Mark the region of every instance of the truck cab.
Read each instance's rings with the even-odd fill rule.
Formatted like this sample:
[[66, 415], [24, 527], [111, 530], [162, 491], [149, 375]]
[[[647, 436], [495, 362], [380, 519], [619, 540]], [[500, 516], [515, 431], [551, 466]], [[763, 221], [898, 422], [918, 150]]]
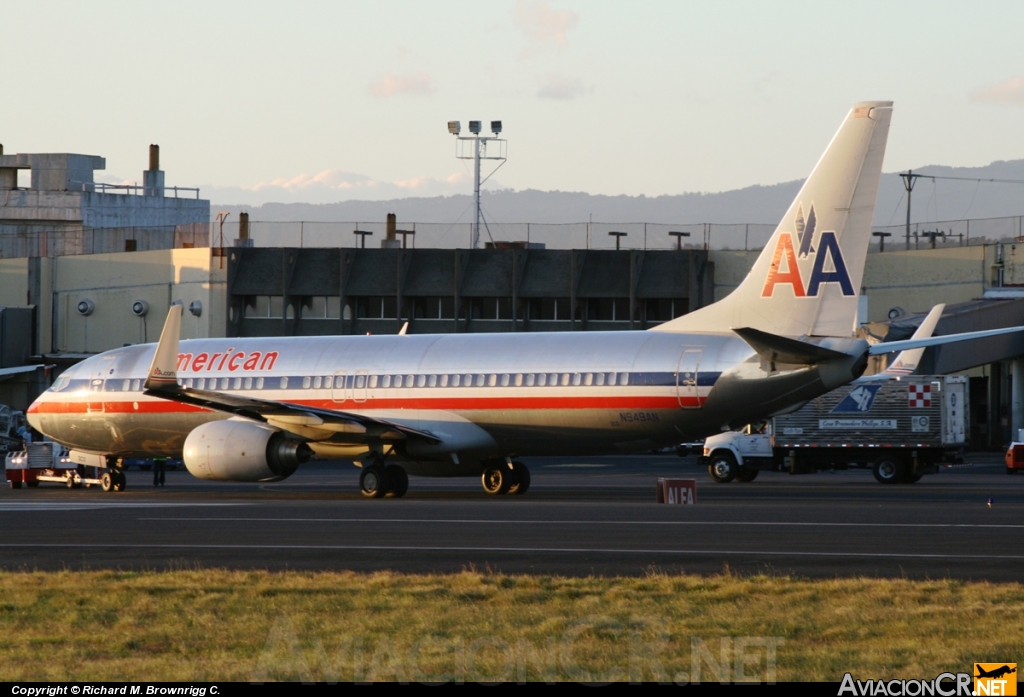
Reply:
[[759, 465], [771, 467], [773, 460], [773, 448], [772, 429], [770, 421], [748, 425], [741, 430], [724, 432], [705, 439], [701, 464], [707, 464], [710, 477], [718, 483], [727, 483], [732, 481], [749, 482], [756, 478]]

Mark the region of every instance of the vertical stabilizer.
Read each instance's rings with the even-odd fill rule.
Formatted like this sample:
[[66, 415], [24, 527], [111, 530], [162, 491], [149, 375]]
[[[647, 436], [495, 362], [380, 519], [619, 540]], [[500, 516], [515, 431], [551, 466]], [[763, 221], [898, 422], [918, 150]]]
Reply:
[[862, 102], [854, 105], [744, 281], [725, 299], [659, 326], [653, 331], [690, 332], [729, 332], [732, 328], [749, 327], [778, 335], [850, 337], [855, 324], [858, 301], [893, 102]]

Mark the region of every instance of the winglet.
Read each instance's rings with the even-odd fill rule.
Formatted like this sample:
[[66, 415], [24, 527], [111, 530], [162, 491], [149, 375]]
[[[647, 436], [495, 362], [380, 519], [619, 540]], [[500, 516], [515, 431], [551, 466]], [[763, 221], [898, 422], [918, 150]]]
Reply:
[[182, 307], [181, 302], [175, 302], [170, 308], [164, 325], [144, 387], [148, 390], [166, 388], [172, 385], [177, 385], [177, 357], [179, 348]]

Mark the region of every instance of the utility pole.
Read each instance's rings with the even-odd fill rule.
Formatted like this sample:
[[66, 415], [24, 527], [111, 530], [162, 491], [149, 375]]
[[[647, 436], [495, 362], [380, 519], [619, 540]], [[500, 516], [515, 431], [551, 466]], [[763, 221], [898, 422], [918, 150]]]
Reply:
[[922, 175], [914, 175], [911, 169], [907, 171], [909, 172], [900, 174], [907, 192], [906, 221], [906, 249], [910, 250], [910, 236], [911, 214], [911, 194], [917, 179]]

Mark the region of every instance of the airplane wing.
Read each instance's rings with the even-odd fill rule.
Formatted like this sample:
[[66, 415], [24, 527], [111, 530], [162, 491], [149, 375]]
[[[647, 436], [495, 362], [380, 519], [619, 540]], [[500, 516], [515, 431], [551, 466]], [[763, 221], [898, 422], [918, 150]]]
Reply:
[[912, 338], [907, 340], [888, 342], [871, 345], [868, 350], [869, 355], [877, 355], [950, 343], [968, 340], [984, 338], [1022, 331], [1024, 331], [1024, 326], [996, 329], [954, 334], [925, 338]]
[[189, 388], [178, 385], [176, 373], [182, 306], [174, 303], [170, 309], [144, 387], [144, 394], [260, 421], [310, 440], [349, 443], [392, 442], [412, 437], [434, 444], [441, 441], [433, 434], [389, 421], [352, 412], [338, 411], [242, 396], [215, 391]]

